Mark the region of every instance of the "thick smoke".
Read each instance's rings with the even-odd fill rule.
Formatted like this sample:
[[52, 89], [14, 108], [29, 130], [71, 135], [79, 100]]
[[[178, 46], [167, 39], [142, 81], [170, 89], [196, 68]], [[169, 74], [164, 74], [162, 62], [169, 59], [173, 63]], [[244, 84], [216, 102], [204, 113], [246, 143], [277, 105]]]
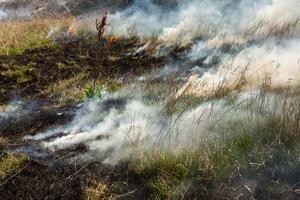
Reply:
[[2, 11], [0, 6], [0, 20], [6, 19], [19, 18], [27, 18], [31, 17], [31, 10], [28, 8], [9, 9], [3, 9]]
[[[130, 7], [122, 11], [110, 15], [109, 20], [112, 33], [119, 35], [125, 35], [133, 32], [142, 37], [151, 37], [155, 35], [162, 41], [170, 43], [176, 43], [182, 45], [193, 43], [195, 39], [212, 39], [215, 37], [246, 37], [243, 39], [253, 39], [257, 37], [265, 35], [269, 36], [270, 32], [279, 32], [287, 26], [294, 24], [299, 28], [298, 22], [299, 14], [297, 10], [299, 3], [297, 0], [282, 1], [260, 0], [253, 1], [239, 0], [226, 0], [222, 1], [204, 0], [180, 1], [177, 6], [168, 9], [160, 7], [148, 0], [149, 1], [137, 1]], [[251, 36], [246, 36], [249, 32], [254, 31]], [[286, 32], [286, 30], [281, 31]]]
[[[229, 90], [234, 90], [238, 87], [242, 86], [244, 90], [263, 84], [269, 78], [271, 88], [275, 88], [287, 86], [298, 86], [300, 82], [299, 55], [300, 37], [299, 39], [300, 27], [300, 18], [299, 13], [296, 8], [300, 6], [299, 1], [292, 0], [286, 1], [280, 1], [274, 0], [252, 12], [253, 17], [239, 24], [234, 24], [234, 31], [230, 31], [226, 30], [212, 38], [204, 39], [194, 43], [187, 55], [188, 59], [193, 60], [205, 60], [201, 63], [211, 67], [205, 72], [191, 76], [185, 85], [178, 93], [178, 97], [185, 92], [203, 96], [213, 93], [222, 86]], [[241, 22], [246, 18], [241, 17]]]
[[[263, 42], [260, 44], [252, 45], [242, 50], [233, 56], [226, 55], [222, 55], [221, 62], [206, 72], [202, 73], [200, 77], [193, 75], [185, 85], [179, 92], [178, 95], [180, 95], [184, 92], [193, 93], [193, 94], [203, 96], [218, 90], [221, 85], [225, 86], [227, 89], [234, 90], [238, 84], [242, 84], [242, 89], [247, 90], [253, 87], [259, 87], [267, 79], [270, 81], [269, 86], [272, 88], [279, 88], [289, 86], [299, 86], [300, 82], [300, 57], [299, 53], [300, 49], [300, 40], [296, 39], [284, 40], [280, 41], [271, 39]], [[191, 52], [190, 57], [194, 58], [195, 55], [204, 56], [208, 50], [204, 47]], [[207, 62], [210, 62], [208, 57]], [[244, 83], [239, 82], [244, 80]]]

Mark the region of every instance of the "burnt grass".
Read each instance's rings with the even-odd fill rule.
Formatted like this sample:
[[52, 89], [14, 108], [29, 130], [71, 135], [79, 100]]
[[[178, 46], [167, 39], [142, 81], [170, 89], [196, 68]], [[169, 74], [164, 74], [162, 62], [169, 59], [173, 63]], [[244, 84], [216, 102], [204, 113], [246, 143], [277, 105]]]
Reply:
[[[144, 199], [147, 193], [147, 189], [143, 186], [141, 182], [129, 173], [128, 173], [126, 168], [123, 167], [126, 165], [120, 165], [113, 167], [104, 165], [96, 162], [86, 164], [88, 165], [74, 167], [74, 165], [69, 165], [58, 161], [54, 161], [50, 164], [34, 160], [30, 160], [26, 164], [25, 168], [15, 177], [5, 184], [0, 187], [1, 199], [82, 199], [83, 194], [81, 189], [85, 186], [88, 185], [92, 182], [90, 181], [105, 180], [112, 185], [109, 185], [114, 188], [110, 193], [120, 194], [120, 195], [128, 193], [127, 195], [120, 196], [120, 199]], [[130, 191], [135, 191], [132, 195]], [[126, 180], [128, 184], [124, 184]]]
[[[13, 151], [18, 148], [35, 145], [23, 140], [23, 136], [31, 135], [55, 125], [63, 124], [72, 119], [75, 102], [66, 105], [58, 106], [52, 101], [50, 93], [45, 92], [49, 86], [60, 81], [67, 80], [83, 73], [88, 78], [94, 80], [112, 80], [122, 77], [137, 75], [161, 66], [164, 58], [156, 58], [145, 52], [133, 55], [134, 51], [145, 44], [137, 39], [122, 39], [110, 43], [104, 40], [92, 43], [84, 41], [70, 41], [51, 47], [47, 46], [33, 49], [29, 49], [20, 54], [12, 55], [0, 55], [0, 104], [5, 105], [15, 98], [22, 99], [22, 101], [33, 100], [37, 102], [34, 109], [18, 118], [10, 117], [3, 119], [0, 123], [0, 135], [8, 141], [0, 149], [0, 159], [5, 152]], [[135, 176], [129, 175], [125, 163], [113, 167], [94, 162], [87, 165], [73, 164], [66, 162], [66, 158], [85, 151], [85, 146], [79, 146], [55, 154], [39, 157], [29, 155], [29, 159], [23, 164], [23, 168], [15, 174], [10, 174], [8, 179], [0, 184], [0, 199], [82, 199], [82, 188], [92, 181], [107, 180], [108, 184], [126, 182], [131, 184], [117, 184], [114, 188], [116, 194], [124, 194], [133, 190], [137, 190], [133, 196], [137, 199], [143, 199], [147, 190]], [[120, 199], [133, 199], [132, 194], [124, 195]], [[29, 70], [22, 71], [23, 67]], [[64, 114], [57, 115], [58, 111]]]
[[[41, 96], [41, 92], [50, 85], [59, 81], [67, 80], [75, 76], [80, 73], [85, 73], [89, 78], [100, 79], [113, 79], [119, 77], [130, 76], [144, 72], [155, 67], [161, 66], [163, 58], [155, 58], [144, 52], [133, 56], [129, 53], [145, 44], [137, 39], [125, 39], [109, 43], [105, 40], [93, 43], [81, 41], [72, 41], [64, 44], [60, 44], [56, 47], [44, 47], [25, 50], [22, 54], [12, 55], [0, 55], [0, 84], [0, 103], [9, 101], [13, 95], [18, 95], [22, 97], [30, 97], [45, 98], [45, 96]], [[16, 70], [27, 66], [30, 70], [22, 72], [29, 77], [27, 80], [19, 81], [17, 76], [5, 75], [8, 70]]]
[[[156, 58], [145, 52], [133, 55], [134, 51], [146, 44], [137, 39], [132, 39], [122, 39], [108, 43], [106, 39], [96, 42], [88, 42], [84, 40], [73, 40], [65, 42], [60, 42], [56, 47], [44, 47], [25, 50], [23, 53], [14, 55], [0, 55], [0, 106], [6, 104], [15, 99], [21, 100], [27, 104], [33, 104], [29, 112], [24, 112], [21, 117], [16, 117], [10, 116], [0, 121], [0, 135], [17, 140], [24, 135], [32, 135], [39, 131], [50, 127], [51, 126], [65, 123], [73, 117], [75, 106], [83, 99], [77, 99], [65, 105], [59, 105], [48, 89], [51, 85], [68, 80], [82, 74], [89, 80], [115, 80], [119, 78], [130, 77], [144, 73], [149, 70], [162, 66], [164, 58]], [[62, 88], [62, 90], [72, 90], [72, 88]], [[59, 93], [63, 91], [56, 91]]]

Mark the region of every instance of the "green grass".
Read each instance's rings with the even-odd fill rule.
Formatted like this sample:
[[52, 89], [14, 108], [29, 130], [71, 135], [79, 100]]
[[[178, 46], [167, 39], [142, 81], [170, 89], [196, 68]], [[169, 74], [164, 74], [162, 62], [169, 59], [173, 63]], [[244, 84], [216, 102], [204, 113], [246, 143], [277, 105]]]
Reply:
[[93, 98], [95, 97], [102, 98], [105, 91], [113, 93], [114, 92], [115, 92], [121, 88], [121, 85], [114, 81], [110, 80], [101, 81], [93, 81], [93, 83], [88, 83], [84, 90], [84, 97], [87, 98]]
[[114, 92], [121, 88], [120, 84], [119, 84], [113, 80], [107, 80], [95, 81], [91, 80], [85, 72], [82, 72], [69, 79], [59, 81], [50, 86], [41, 93], [44, 95], [51, 95], [55, 97], [54, 99], [57, 105], [58, 106], [62, 106], [67, 105], [71, 103], [83, 101], [87, 98], [101, 97], [103, 91]]

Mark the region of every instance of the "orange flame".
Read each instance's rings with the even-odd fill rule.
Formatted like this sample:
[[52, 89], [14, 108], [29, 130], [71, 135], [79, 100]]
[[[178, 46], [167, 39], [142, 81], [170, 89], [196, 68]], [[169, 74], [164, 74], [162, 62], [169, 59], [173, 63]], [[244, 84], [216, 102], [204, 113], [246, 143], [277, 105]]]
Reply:
[[107, 38], [108, 43], [112, 43], [116, 41], [117, 41], [118, 37], [113, 35], [109, 36]]
[[70, 33], [75, 34], [76, 33], [76, 29], [75, 24], [74, 22], [73, 24], [69, 26], [68, 31]]
[[76, 30], [77, 32], [76, 28], [77, 22], [76, 18], [74, 18], [72, 23], [71, 24], [68, 28], [68, 32], [72, 34], [76, 34]]

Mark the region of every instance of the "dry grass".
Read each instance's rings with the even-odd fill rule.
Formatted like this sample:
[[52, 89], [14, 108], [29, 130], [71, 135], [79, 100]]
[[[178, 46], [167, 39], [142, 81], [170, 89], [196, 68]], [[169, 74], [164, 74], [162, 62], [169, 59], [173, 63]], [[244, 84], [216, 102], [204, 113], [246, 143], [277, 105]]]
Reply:
[[52, 85], [46, 90], [42, 92], [42, 95], [49, 95], [56, 101], [58, 106], [65, 105], [72, 102], [75, 102], [81, 99], [84, 95], [84, 91], [86, 84], [87, 79], [85, 73], [81, 73], [77, 75], [76, 75], [72, 78], [65, 80], [60, 81]]
[[0, 47], [1, 45], [0, 52], [2, 54], [9, 54], [20, 53], [26, 49], [30, 48], [34, 48], [46, 45], [51, 45], [53, 44], [51, 40], [46, 38], [51, 28], [60, 27], [69, 25], [72, 19], [71, 17], [66, 17], [57, 19], [53, 18], [37, 18], [30, 20], [26, 20], [0, 21]]
[[[226, 183], [231, 180], [231, 177], [239, 176], [245, 178], [251, 177], [257, 180], [257, 176], [264, 176], [265, 171], [269, 170], [273, 173], [278, 166], [284, 166], [284, 169], [296, 170], [300, 163], [298, 157], [299, 153], [300, 131], [300, 108], [299, 97], [295, 91], [289, 88], [276, 93], [269, 90], [266, 82], [261, 87], [261, 91], [256, 97], [247, 99], [241, 103], [229, 98], [228, 93], [218, 96], [220, 98], [225, 96], [229, 110], [225, 109], [223, 119], [216, 123], [213, 130], [214, 134], [213, 136], [204, 137], [197, 146], [189, 146], [183, 149], [167, 151], [161, 150], [155, 146], [153, 152], [149, 151], [140, 153], [144, 155], [131, 162], [130, 169], [142, 179], [143, 183], [150, 191], [152, 199], [190, 199], [190, 191], [192, 191], [193, 198], [204, 199], [210, 194], [211, 184]], [[228, 115], [232, 110], [237, 110], [232, 113], [237, 116], [242, 112], [248, 114], [242, 115], [239, 119]], [[201, 135], [201, 128], [199, 128], [199, 138]], [[190, 106], [199, 103], [196, 102]], [[187, 110], [190, 108], [183, 108]]]
[[22, 167], [24, 163], [27, 159], [28, 158], [24, 155], [18, 155], [8, 154], [6, 155], [0, 159], [0, 181], [6, 180], [4, 179], [8, 177], [8, 176], [16, 171]]
[[2, 137], [0, 137], [0, 147], [6, 144], [7, 140], [6, 138]]
[[62, 106], [70, 104], [81, 101], [85, 98], [89, 98], [96, 97], [97, 93], [101, 92], [100, 89], [105, 89], [109, 92], [114, 92], [120, 88], [120, 85], [113, 80], [107, 79], [100, 80], [96, 80], [88, 76], [87, 72], [82, 71], [82, 72], [69, 79], [59, 81], [49, 86], [50, 87], [42, 92], [41, 96], [50, 96], [53, 101], [55, 101], [56, 106]]
[[112, 200], [117, 199], [114, 197], [116, 196], [112, 194], [110, 190], [111, 188], [108, 184], [103, 181], [99, 181], [93, 180], [87, 186], [83, 187], [82, 192], [83, 194], [82, 199], [87, 200]]

